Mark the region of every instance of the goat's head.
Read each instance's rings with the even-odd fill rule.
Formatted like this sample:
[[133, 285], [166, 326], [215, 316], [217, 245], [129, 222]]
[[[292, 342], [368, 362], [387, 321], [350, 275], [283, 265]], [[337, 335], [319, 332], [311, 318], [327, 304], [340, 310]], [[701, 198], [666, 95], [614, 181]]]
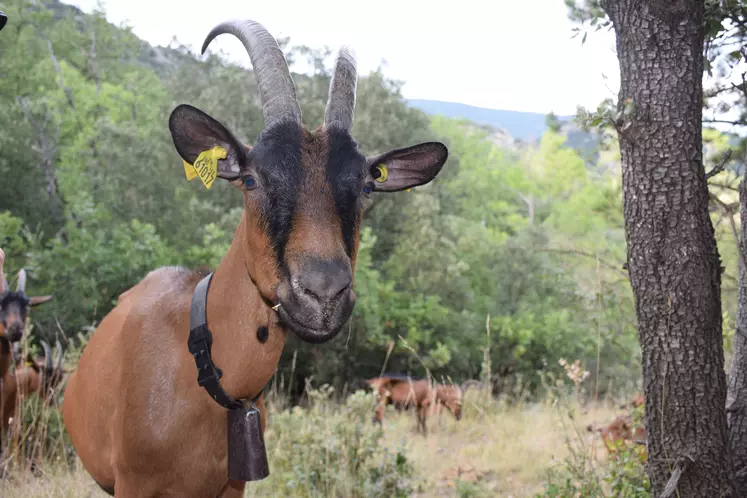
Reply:
[[169, 125], [176, 151], [191, 165], [200, 153], [219, 146], [226, 150], [226, 157], [218, 161], [217, 176], [230, 182], [244, 194], [244, 215], [236, 236], [243, 231], [246, 270], [266, 301], [275, 306], [281, 320], [302, 340], [318, 343], [332, 339], [351, 316], [355, 300], [352, 284], [362, 216], [369, 195], [373, 192], [395, 192], [428, 183], [437, 175], [448, 157], [447, 147], [437, 142], [429, 142], [368, 157], [363, 156], [351, 134], [354, 115], [357, 79], [356, 64], [351, 52], [345, 48], [341, 49], [335, 63], [323, 125], [312, 132], [304, 128], [293, 82], [285, 59], [275, 39], [258, 23], [251, 21], [229, 21], [216, 26], [208, 35], [202, 47], [202, 53], [216, 36], [226, 33], [236, 36], [248, 51], [257, 81], [263, 110], [264, 128], [253, 147], [245, 146], [219, 121], [192, 106], [180, 105], [170, 114]]
[[11, 342], [15, 342], [21, 339], [24, 330], [29, 307], [37, 306], [52, 299], [52, 296], [46, 296], [29, 298], [25, 293], [26, 277], [26, 273], [24, 269], [19, 270], [16, 291], [11, 291], [3, 272], [4, 254], [0, 249], [0, 338]]
[[462, 401], [463, 395], [461, 387], [457, 385], [436, 385], [436, 401], [447, 407], [457, 421], [461, 419], [462, 415]]
[[456, 385], [452, 384], [448, 385], [440, 385], [436, 386], [436, 395], [437, 401], [447, 407], [457, 421], [462, 419], [462, 406], [464, 401], [464, 397], [467, 391], [471, 387], [482, 387], [481, 382], [474, 380], [468, 380], [460, 385]]

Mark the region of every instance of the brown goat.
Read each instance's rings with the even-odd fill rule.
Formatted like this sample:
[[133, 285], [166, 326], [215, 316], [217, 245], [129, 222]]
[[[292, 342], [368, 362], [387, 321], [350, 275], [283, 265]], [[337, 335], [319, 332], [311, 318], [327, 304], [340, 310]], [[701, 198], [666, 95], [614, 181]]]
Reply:
[[2, 407], [2, 426], [3, 434], [6, 434], [16, 408], [24, 398], [34, 393], [42, 397], [44, 404], [49, 405], [54, 402], [54, 391], [61, 384], [64, 374], [62, 367], [63, 352], [60, 343], [56, 342], [54, 360], [49, 346], [46, 342], [41, 341], [45, 356], [40, 356], [34, 359], [29, 353], [24, 364], [20, 365], [21, 360], [18, 348], [14, 348], [16, 365], [15, 369], [7, 371], [3, 378]]
[[370, 379], [366, 381], [378, 394], [378, 401], [375, 411], [374, 420], [380, 424], [383, 420], [384, 412], [387, 405], [393, 405], [400, 410], [407, 410], [413, 406], [416, 410], [418, 430], [423, 434], [427, 434], [426, 420], [427, 412], [434, 399], [434, 393], [426, 379], [416, 379], [406, 376], [388, 375]]
[[467, 381], [462, 386], [451, 384], [437, 384], [432, 386], [426, 379], [416, 379], [406, 376], [391, 374], [369, 379], [365, 382], [378, 393], [379, 401], [376, 406], [374, 420], [379, 423], [383, 421], [383, 417], [386, 406], [391, 404], [400, 409], [416, 408], [418, 429], [422, 434], [427, 434], [427, 416], [430, 410], [445, 406], [452, 414], [457, 421], [462, 419], [462, 399], [465, 390], [476, 381]]
[[594, 429], [593, 425], [586, 426], [589, 432], [599, 432], [609, 455], [615, 456], [618, 450], [618, 445], [622, 442], [631, 442], [637, 444], [645, 444], [646, 440], [645, 428], [640, 426], [633, 427], [633, 422], [632, 417], [628, 415], [616, 417], [611, 423], [605, 426]]
[[[25, 294], [26, 274], [24, 269], [19, 270], [16, 291], [11, 291], [4, 273], [5, 253], [0, 248], [0, 403], [5, 400], [5, 376], [9, 371], [13, 360], [12, 345], [20, 340], [25, 329], [29, 308], [42, 304], [51, 300], [53, 296], [34, 297], [30, 298]], [[0, 434], [0, 453], [2, 453], [2, 440], [4, 432]], [[4, 413], [4, 406], [0, 405], [0, 414]]]
[[[334, 338], [352, 315], [355, 299], [352, 285], [362, 216], [372, 191], [394, 192], [429, 183], [441, 169], [449, 154], [443, 143], [429, 142], [366, 158], [351, 135], [357, 78], [353, 55], [343, 47], [335, 63], [323, 125], [312, 132], [303, 127], [293, 81], [277, 41], [255, 21], [230, 21], [216, 26], [207, 36], [201, 51], [219, 34], [229, 33], [240, 39], [249, 53], [261, 99], [265, 125], [254, 147], [242, 145], [224, 125], [193, 106], [179, 105], [168, 119], [172, 139], [188, 173], [201, 167], [200, 179], [209, 185], [216, 176], [232, 183], [243, 195], [244, 211], [230, 248], [213, 275], [204, 306], [213, 341], [192, 355], [188, 346], [193, 294], [203, 275], [176, 266], [154, 270], [121, 297], [116, 307], [102, 320], [84, 350], [77, 369], [68, 382], [62, 406], [65, 425], [84, 467], [104, 490], [119, 497], [154, 496], [207, 497], [244, 496], [245, 480], [229, 479], [227, 411], [197, 384], [196, 359], [208, 352], [223, 374], [216, 375], [223, 390], [235, 400], [255, 399], [261, 414], [261, 431], [267, 423], [262, 389], [274, 374], [289, 330], [305, 342], [322, 343]], [[202, 163], [208, 150], [218, 155]]]
[[635, 408], [641, 407], [645, 404], [645, 400], [644, 395], [640, 393], [636, 395], [628, 402], [619, 406], [620, 409], [626, 409], [630, 407]]

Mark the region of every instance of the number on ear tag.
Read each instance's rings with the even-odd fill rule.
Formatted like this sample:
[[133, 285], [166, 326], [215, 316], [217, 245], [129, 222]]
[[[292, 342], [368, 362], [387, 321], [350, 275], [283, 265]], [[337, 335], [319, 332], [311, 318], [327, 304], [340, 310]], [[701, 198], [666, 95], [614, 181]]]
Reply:
[[227, 153], [225, 149], [219, 146], [215, 146], [209, 150], [201, 152], [196, 159], [193, 166], [186, 161], [184, 161], [185, 174], [189, 182], [198, 176], [207, 189], [211, 188], [217, 176], [217, 167], [219, 159], [223, 159], [227, 157]]

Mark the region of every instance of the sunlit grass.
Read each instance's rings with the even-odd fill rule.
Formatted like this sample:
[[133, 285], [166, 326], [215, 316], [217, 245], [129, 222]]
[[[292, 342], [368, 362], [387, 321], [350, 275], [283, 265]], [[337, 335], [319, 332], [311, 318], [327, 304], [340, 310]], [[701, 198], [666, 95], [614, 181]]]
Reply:
[[[528, 497], [542, 491], [547, 470], [557, 461], [568, 455], [566, 437], [580, 438], [594, 457], [604, 459], [601, 442], [585, 430], [586, 425], [595, 421], [599, 423], [613, 418], [616, 411], [604, 403], [587, 408], [574, 422], [568, 417], [569, 409], [579, 413], [579, 406], [560, 406], [549, 403], [536, 403], [510, 407], [495, 402], [477, 403], [468, 395], [463, 418], [457, 422], [446, 412], [441, 413], [440, 422], [436, 416], [431, 419], [429, 437], [417, 436], [412, 430], [414, 422], [412, 415], [398, 414], [390, 417], [385, 423], [387, 443], [394, 444], [406, 439], [409, 456], [415, 467], [415, 473], [427, 483], [420, 496], [498, 496]], [[465, 489], [473, 489], [475, 494], [469, 495]]]
[[109, 496], [100, 489], [77, 461], [76, 471], [71, 471], [60, 465], [49, 464], [43, 467], [39, 476], [35, 476], [30, 472], [14, 472], [4, 479], [0, 479], [0, 495], [4, 498], [80, 498], [86, 497], [95, 498], [108, 498]]
[[[393, 453], [403, 450], [412, 467], [412, 476], [405, 478], [416, 490], [409, 496], [475, 496], [530, 497], [542, 492], [548, 469], [568, 454], [567, 438], [574, 439], [576, 447], [583, 445], [592, 460], [605, 460], [605, 452], [602, 443], [584, 429], [588, 423], [609, 421], [619, 412], [608, 402], [581, 407], [575, 402], [544, 402], [509, 406], [481, 395], [479, 391], [470, 391], [467, 396], [462, 420], [457, 422], [447, 411], [429, 417], [429, 434], [425, 437], [415, 432], [415, 421], [413, 412], [398, 413], [393, 410], [387, 412], [383, 425], [384, 434], [379, 444]], [[297, 408], [285, 413], [277, 413], [270, 420], [266, 439], [270, 456], [271, 476], [263, 482], [248, 484], [247, 496], [370, 496], [354, 488], [361, 477], [347, 469], [339, 445], [324, 449], [310, 449], [305, 460], [338, 458], [322, 478], [325, 491], [310, 491], [302, 485], [287, 487], [287, 480], [302, 482], [316, 469], [304, 461], [302, 466], [287, 439], [294, 438], [293, 444], [304, 444], [313, 434], [334, 431], [336, 425], [343, 424], [371, 426], [362, 433], [369, 439], [373, 430], [364, 400], [355, 405], [344, 405], [320, 399], [312, 410]], [[0, 497], [105, 497], [79, 463], [73, 472], [53, 462], [42, 465], [37, 476], [28, 471], [12, 473], [4, 480], [0, 480]], [[293, 430], [280, 433], [273, 424], [293, 424]], [[379, 456], [373, 456], [371, 460], [376, 467]]]

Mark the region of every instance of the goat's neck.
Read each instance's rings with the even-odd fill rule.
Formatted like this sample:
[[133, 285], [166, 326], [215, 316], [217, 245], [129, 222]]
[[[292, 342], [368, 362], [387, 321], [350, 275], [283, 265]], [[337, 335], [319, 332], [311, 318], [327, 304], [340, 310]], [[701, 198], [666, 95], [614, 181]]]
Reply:
[[[244, 216], [227, 253], [214, 273], [209, 290], [207, 304], [207, 322], [213, 336], [212, 357], [215, 363], [224, 373], [220, 383], [227, 393], [235, 398], [254, 398], [269, 380], [275, 370], [285, 342], [285, 333], [278, 325], [277, 315], [262, 298], [247, 269], [247, 250], [245, 220]], [[269, 327], [269, 336], [263, 344], [258, 339], [259, 327]]]
[[0, 338], [0, 379], [12, 368], [12, 350], [9, 342], [4, 338]]

